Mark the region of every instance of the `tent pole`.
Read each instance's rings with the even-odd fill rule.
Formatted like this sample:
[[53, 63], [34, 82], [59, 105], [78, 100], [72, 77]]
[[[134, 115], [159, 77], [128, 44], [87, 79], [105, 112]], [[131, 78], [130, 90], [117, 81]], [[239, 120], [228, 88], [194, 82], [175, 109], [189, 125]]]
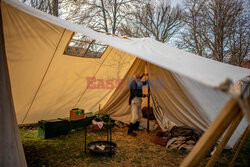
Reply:
[[[150, 130], [149, 132], [149, 128], [150, 120], [149, 122], [150, 118], [150, 96], [146, 97], [148, 98], [147, 101], [147, 132], [149, 135]], [[148, 95], [150, 92], [149, 85], [147, 85], [148, 87]], [[146, 69], [148, 66], [148, 61], [146, 64]], [[147, 77], [148, 79], [150, 78], [148, 77]], [[148, 73], [148, 68], [147, 71]]]
[[233, 158], [230, 163], [229, 166], [229, 167], [233, 167], [232, 166], [236, 159], [242, 146], [243, 146], [243, 144], [247, 137], [247, 135], [249, 131], [249, 125], [246, 130], [246, 133], [245, 133], [243, 138], [238, 148], [237, 149], [237, 150], [234, 156], [233, 157]]
[[[180, 165], [182, 167], [193, 167], [198, 166], [198, 165], [202, 159], [208, 152], [216, 143], [227, 128], [231, 122], [241, 111], [240, 107], [237, 101], [231, 98], [216, 118], [215, 120], [206, 131], [197, 143], [192, 150]], [[248, 104], [250, 101], [250, 96], [247, 99]]]
[[[150, 121], [149, 122], [150, 118], [150, 96], [148, 96], [148, 102], [147, 106], [148, 104], [147, 113], [147, 133], [151, 132], [149, 131], [149, 127]], [[149, 91], [148, 92], [149, 94]]]
[[208, 162], [206, 166], [207, 167], [212, 167], [215, 163], [218, 157], [219, 157], [225, 146], [228, 142], [230, 138], [231, 137], [238, 126], [243, 118], [243, 112], [240, 112], [235, 119], [234, 118], [228, 129], [225, 135], [222, 140], [219, 144], [217, 148], [216, 149], [216, 150]]

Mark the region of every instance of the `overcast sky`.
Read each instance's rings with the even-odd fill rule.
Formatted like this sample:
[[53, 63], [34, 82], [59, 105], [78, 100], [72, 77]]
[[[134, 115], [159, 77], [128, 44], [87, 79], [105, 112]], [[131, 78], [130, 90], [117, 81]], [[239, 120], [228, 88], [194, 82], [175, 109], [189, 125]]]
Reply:
[[171, 0], [171, 3], [174, 7], [176, 4], [180, 4], [181, 5], [183, 0]]
[[[172, 6], [177, 6], [175, 5], [179, 4], [181, 8], [182, 5], [184, 0], [170, 0]], [[166, 1], [164, 0], [154, 0], [156, 4], [159, 2]]]

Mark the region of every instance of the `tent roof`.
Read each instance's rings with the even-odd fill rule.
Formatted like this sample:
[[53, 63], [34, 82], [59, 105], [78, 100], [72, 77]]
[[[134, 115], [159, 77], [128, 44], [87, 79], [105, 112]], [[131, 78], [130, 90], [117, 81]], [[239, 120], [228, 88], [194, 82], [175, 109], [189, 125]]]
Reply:
[[[165, 84], [162, 90], [151, 90], [152, 95], [160, 101], [163, 110], [158, 116], [164, 123], [169, 118], [179, 124], [191, 125], [205, 129], [227, 101], [228, 96], [211, 88], [217, 86], [229, 78], [234, 82], [250, 74], [249, 70], [207, 59], [166, 45], [151, 39], [123, 39], [97, 32], [83, 26], [73, 24], [42, 12], [26, 5], [16, 0], [2, 0], [1, 8], [6, 56], [0, 58], [7, 58], [7, 66], [0, 60], [1, 74], [0, 80], [5, 84], [0, 84], [0, 89], [4, 92], [0, 97], [2, 103], [0, 109], [1, 115], [0, 122], [5, 122], [3, 133], [0, 138], [1, 142], [0, 161], [4, 159], [5, 164], [18, 163], [25, 166], [25, 160], [20, 138], [18, 134], [17, 123], [33, 122], [38, 120], [65, 117], [72, 107], [83, 107], [90, 111], [97, 111], [98, 104], [106, 104], [107, 111], [114, 112], [117, 117], [128, 117], [130, 111], [127, 103], [129, 92], [124, 82], [124, 89], [87, 89], [89, 85], [86, 77], [93, 77], [105, 79], [120, 78], [127, 76], [133, 76], [135, 72], [143, 71], [146, 63], [148, 68], [149, 77], [161, 78]], [[78, 32], [93, 39], [110, 45], [99, 59], [89, 59], [63, 55], [64, 50], [72, 36], [73, 32]], [[237, 137], [247, 124], [244, 122], [235, 133]], [[6, 81], [5, 73], [8, 69], [11, 84]], [[9, 108], [12, 93], [14, 104]], [[150, 63], [134, 58], [135, 56], [145, 60]], [[10, 84], [12, 92], [6, 91]], [[233, 137], [231, 144], [237, 140]], [[121, 106], [125, 106], [126, 110], [121, 108]], [[1, 157], [11, 157], [11, 159]], [[13, 145], [7, 143], [15, 143]]]
[[136, 56], [142, 59], [164, 68], [176, 73], [180, 74], [204, 84], [213, 87], [217, 87], [227, 79], [231, 79], [234, 83], [250, 74], [250, 70], [227, 64], [219, 62], [199, 56], [193, 54], [188, 52], [183, 51], [159, 42], [149, 38], [144, 38], [138, 39], [132, 38], [131, 40], [125, 39], [117, 38], [113, 36], [97, 32], [86, 27], [81, 25], [77, 25], [70, 22], [61, 19], [40, 11], [20, 2], [16, 0], [2, 0], [6, 3], [24, 12], [53, 24], [67, 29], [71, 31], [81, 33], [91, 38], [102, 42], [106, 44], [128, 53]]

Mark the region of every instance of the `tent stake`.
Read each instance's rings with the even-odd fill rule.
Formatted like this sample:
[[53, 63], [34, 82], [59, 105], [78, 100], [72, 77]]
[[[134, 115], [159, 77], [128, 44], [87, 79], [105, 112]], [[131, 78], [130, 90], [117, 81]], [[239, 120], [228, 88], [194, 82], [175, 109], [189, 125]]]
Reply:
[[[216, 143], [233, 119], [241, 112], [240, 107], [237, 101], [233, 99], [230, 99], [216, 118], [215, 120], [210, 126], [199, 140], [192, 150], [180, 165], [182, 167], [194, 167], [198, 166], [201, 160]], [[249, 104], [250, 99], [250, 95], [247, 99], [247, 100]]]

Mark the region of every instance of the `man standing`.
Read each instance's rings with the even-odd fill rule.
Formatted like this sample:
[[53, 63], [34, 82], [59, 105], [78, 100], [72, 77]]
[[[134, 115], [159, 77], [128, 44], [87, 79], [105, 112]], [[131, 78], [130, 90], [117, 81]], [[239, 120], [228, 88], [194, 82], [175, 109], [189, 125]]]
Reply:
[[141, 105], [142, 103], [142, 97], [147, 97], [150, 95], [148, 94], [146, 95], [142, 93], [142, 89], [143, 85], [144, 85], [148, 84], [148, 80], [144, 81], [141, 81], [142, 77], [146, 74], [143, 74], [141, 77], [138, 73], [135, 77], [135, 78], [131, 83], [129, 89], [130, 87], [130, 94], [129, 101], [129, 105], [131, 105], [131, 112], [132, 116], [128, 130], [128, 135], [135, 136], [137, 136], [137, 134], [132, 131], [134, 130], [138, 130], [139, 124], [142, 117]]

